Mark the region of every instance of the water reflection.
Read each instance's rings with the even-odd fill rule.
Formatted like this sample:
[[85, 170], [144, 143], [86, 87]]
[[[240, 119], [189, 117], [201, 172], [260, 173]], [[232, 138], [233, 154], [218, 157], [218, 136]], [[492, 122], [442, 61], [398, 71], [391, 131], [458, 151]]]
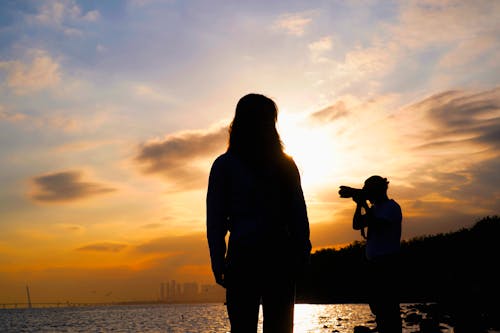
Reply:
[[[362, 326], [371, 329], [377, 328], [373, 316], [367, 304], [297, 304], [295, 308], [294, 333], [351, 333], [355, 332], [355, 328]], [[403, 321], [403, 333], [407, 333], [419, 331], [419, 325], [417, 321], [413, 323]], [[449, 333], [453, 332], [452, 328], [444, 324], [440, 324], [440, 333]], [[260, 312], [259, 327], [258, 332], [262, 333], [262, 308]], [[402, 304], [403, 313], [408, 312], [409, 304]], [[425, 318], [425, 313], [417, 313]]]
[[362, 325], [372, 328], [375, 327], [369, 307], [365, 304], [354, 304], [322, 305], [296, 304], [295, 332], [353, 332], [354, 327]]
[[[170, 305], [147, 305], [125, 306], [48, 308], [34, 309], [6, 309], [0, 310], [0, 332], [12, 333], [35, 332], [107, 332], [176, 333], [196, 332], [219, 333], [225, 333], [229, 331], [229, 322], [225, 306], [221, 304], [172, 304]], [[363, 326], [373, 329], [375, 324], [367, 304], [337, 304], [329, 305], [297, 304], [295, 308], [294, 333], [353, 333], [356, 326]], [[406, 317], [417, 317], [426, 319], [426, 313], [420, 311], [418, 307], [410, 308], [409, 304], [402, 304], [402, 310]], [[420, 332], [419, 321], [405, 321], [403, 329], [403, 333]], [[440, 333], [452, 333], [453, 329], [440, 322]], [[261, 308], [258, 332], [262, 333], [262, 310]]]

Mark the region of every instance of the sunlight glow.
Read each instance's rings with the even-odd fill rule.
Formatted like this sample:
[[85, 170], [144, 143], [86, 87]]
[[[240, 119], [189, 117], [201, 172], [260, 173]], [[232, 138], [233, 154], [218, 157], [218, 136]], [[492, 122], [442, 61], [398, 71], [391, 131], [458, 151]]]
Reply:
[[293, 115], [282, 113], [278, 125], [281, 137], [285, 147], [285, 151], [294, 158], [300, 171], [304, 186], [311, 187], [317, 187], [325, 183], [332, 175], [335, 163], [335, 158], [338, 154], [335, 144], [327, 131], [323, 131], [307, 127], [303, 119]]

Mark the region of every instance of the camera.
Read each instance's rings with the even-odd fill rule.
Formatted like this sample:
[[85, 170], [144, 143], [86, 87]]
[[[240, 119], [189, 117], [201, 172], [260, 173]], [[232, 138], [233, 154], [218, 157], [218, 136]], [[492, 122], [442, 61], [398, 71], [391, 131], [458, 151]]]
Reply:
[[340, 186], [340, 190], [338, 192], [341, 198], [347, 198], [358, 197], [363, 198], [364, 196], [364, 191], [361, 189], [354, 188], [347, 186]]

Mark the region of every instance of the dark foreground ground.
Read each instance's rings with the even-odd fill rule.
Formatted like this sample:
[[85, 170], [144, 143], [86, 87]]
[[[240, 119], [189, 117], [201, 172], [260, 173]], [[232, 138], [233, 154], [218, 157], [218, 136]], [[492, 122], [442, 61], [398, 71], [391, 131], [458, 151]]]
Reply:
[[[500, 216], [487, 216], [476, 222], [470, 227], [443, 234], [428, 235], [403, 241], [399, 264], [396, 268], [399, 278], [398, 290], [403, 304], [421, 304], [404, 310], [403, 316], [406, 324], [418, 322], [419, 332], [440, 332], [439, 325], [447, 325], [454, 328], [454, 333], [479, 333], [491, 331], [500, 331], [500, 273], [497, 268], [499, 255], [498, 238], [500, 234]], [[355, 242], [341, 249], [323, 249], [312, 254], [310, 265], [304, 275], [297, 281], [297, 301], [304, 303], [367, 303], [370, 285], [367, 281], [371, 278], [364, 259], [365, 242]]]
[[[435, 303], [418, 303], [414, 304], [401, 304], [403, 328], [413, 333], [433, 333], [448, 332], [452, 329], [454, 333], [485, 333], [500, 332], [500, 317], [498, 312], [482, 313], [475, 311], [469, 313], [457, 312], [450, 306], [445, 306]], [[355, 327], [354, 333], [360, 333], [377, 332], [375, 322], [371, 320], [362, 325]], [[332, 333], [340, 332], [333, 328]]]

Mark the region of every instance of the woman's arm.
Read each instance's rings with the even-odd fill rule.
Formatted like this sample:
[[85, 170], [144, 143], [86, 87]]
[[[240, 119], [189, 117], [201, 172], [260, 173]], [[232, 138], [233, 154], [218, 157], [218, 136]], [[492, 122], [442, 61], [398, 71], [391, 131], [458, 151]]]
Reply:
[[224, 278], [226, 247], [225, 237], [228, 231], [228, 216], [226, 199], [227, 197], [227, 176], [224, 169], [223, 160], [219, 157], [213, 164], [211, 169], [209, 178], [206, 202], [206, 218], [207, 236], [210, 254], [212, 270], [217, 283], [224, 286]]
[[294, 210], [293, 220], [295, 221], [294, 232], [294, 236], [297, 248], [299, 259], [304, 264], [308, 262], [309, 260], [312, 247], [310, 240], [310, 230], [307, 209], [301, 184], [300, 174], [298, 168], [293, 161], [294, 183], [294, 188], [292, 200], [292, 206]]

